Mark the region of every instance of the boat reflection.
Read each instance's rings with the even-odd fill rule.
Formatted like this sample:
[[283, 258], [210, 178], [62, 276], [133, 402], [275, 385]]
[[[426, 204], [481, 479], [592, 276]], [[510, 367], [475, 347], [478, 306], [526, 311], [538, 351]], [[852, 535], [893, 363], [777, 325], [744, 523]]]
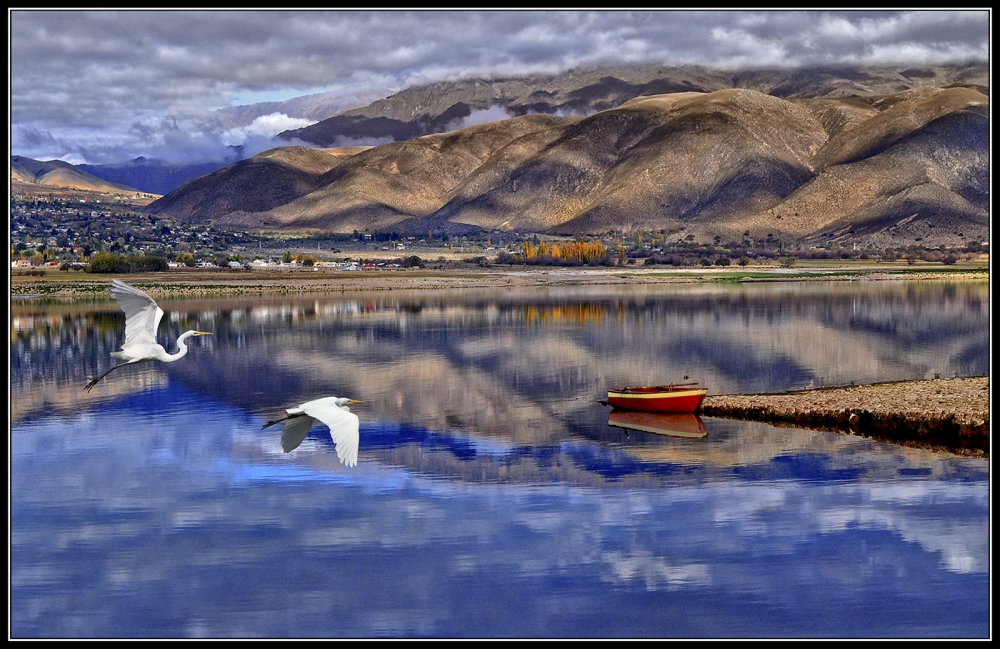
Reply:
[[681, 438], [701, 438], [708, 435], [703, 421], [698, 415], [687, 413], [657, 413], [634, 411], [619, 409], [613, 409], [608, 416], [608, 426], [622, 428], [627, 435], [629, 430]]

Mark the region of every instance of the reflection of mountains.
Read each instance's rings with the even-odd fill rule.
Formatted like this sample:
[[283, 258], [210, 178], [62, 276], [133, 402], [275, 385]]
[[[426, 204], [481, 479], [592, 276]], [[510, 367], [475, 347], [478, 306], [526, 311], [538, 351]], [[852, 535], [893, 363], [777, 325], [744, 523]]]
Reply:
[[[599, 445], [586, 442], [561, 442], [553, 444], [508, 444], [460, 434], [430, 432], [422, 427], [370, 422], [362, 423], [360, 461], [405, 468], [408, 472], [467, 483], [546, 484], [557, 483], [585, 487], [650, 488], [732, 480], [769, 481], [795, 480], [816, 483], [844, 480], [895, 480], [915, 472], [944, 479], [964, 470], [943, 459], [940, 453], [919, 449], [897, 449], [892, 452], [873, 452], [873, 442], [853, 436], [791, 429], [775, 429], [762, 423], [707, 420], [712, 434], [702, 439], [622, 439], [615, 445]], [[321, 472], [343, 473], [328, 433], [314, 430], [293, 461]], [[280, 454], [279, 435], [253, 432], [241, 436], [236, 454], [250, 458]]]
[[[365, 400], [369, 413], [379, 419], [536, 442], [580, 434], [593, 438], [606, 428], [592, 412], [608, 385], [619, 383], [664, 383], [689, 373], [714, 393], [772, 392], [803, 387], [955, 375], [988, 374], [988, 284], [864, 282], [761, 286], [628, 287], [527, 291], [375, 293], [351, 296], [177, 302], [168, 306], [161, 342], [192, 326], [215, 332], [176, 364], [130, 369], [121, 372], [160, 372], [229, 402], [254, 409], [283, 407], [313, 395], [336, 394]], [[106, 366], [121, 340], [122, 314], [109, 302], [89, 313], [18, 305], [12, 321], [12, 397], [16, 403], [41, 383], [82, 396], [86, 376]]]

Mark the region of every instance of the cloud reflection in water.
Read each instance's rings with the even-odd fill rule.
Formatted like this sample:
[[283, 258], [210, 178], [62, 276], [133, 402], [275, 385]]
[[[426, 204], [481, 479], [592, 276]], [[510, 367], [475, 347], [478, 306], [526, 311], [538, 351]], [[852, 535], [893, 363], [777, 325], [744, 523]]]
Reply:
[[[665, 472], [649, 462], [625, 462], [628, 448], [570, 440], [542, 449], [374, 423], [374, 447], [363, 445], [358, 467], [346, 471], [320, 434], [292, 456], [281, 453], [276, 436], [259, 430], [260, 416], [174, 387], [112, 402], [89, 414], [70, 418], [54, 417], [16, 426], [12, 438], [12, 627], [15, 635], [432, 635], [771, 635], [792, 610], [801, 634], [910, 634], [902, 607], [917, 608], [936, 629], [955, 630], [937, 604], [943, 596], [972, 611], [983, 610], [988, 564], [988, 475], [986, 462], [901, 451], [867, 440], [829, 434], [846, 441], [821, 463], [807, 449], [741, 465], [677, 461]], [[892, 613], [875, 626], [847, 626], [851, 607], [877, 604]], [[653, 616], [641, 622], [616, 610], [666, 606], [689, 622]], [[462, 465], [498, 465], [515, 467], [502, 479], [479, 480]], [[714, 420], [705, 439], [664, 441], [671, 445], [711, 444]], [[906, 468], [933, 463], [935, 475], [907, 475]], [[174, 403], [176, 415], [149, 417], [166, 402]], [[796, 464], [809, 479], [789, 479], [788, 463]], [[738, 444], [720, 432], [716, 444]], [[906, 577], [887, 580], [886, 569]], [[843, 465], [856, 469], [847, 480]]]

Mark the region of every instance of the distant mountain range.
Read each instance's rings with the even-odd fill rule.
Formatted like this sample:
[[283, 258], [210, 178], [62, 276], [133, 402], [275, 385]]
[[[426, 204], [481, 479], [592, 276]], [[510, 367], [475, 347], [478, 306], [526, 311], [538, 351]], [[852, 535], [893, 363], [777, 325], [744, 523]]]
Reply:
[[[146, 208], [187, 220], [241, 227], [342, 232], [363, 231], [454, 232], [508, 230], [568, 235], [657, 230], [702, 241], [769, 237], [818, 242], [829, 240], [895, 245], [919, 241], [960, 243], [989, 235], [989, 91], [972, 67], [942, 72], [938, 69], [897, 71], [896, 76], [920, 81], [913, 87], [885, 94], [857, 94], [862, 79], [879, 90], [890, 82], [854, 71], [852, 86], [835, 77], [789, 73], [782, 89], [800, 88], [788, 99], [751, 89], [696, 90], [639, 96], [586, 117], [530, 114], [370, 148], [282, 147], [232, 165], [166, 195]], [[811, 87], [839, 96], [800, 97]], [[767, 74], [746, 73], [742, 80], [772, 78]], [[943, 88], [925, 85], [931, 80], [949, 81]]]
[[219, 109], [214, 114], [224, 128], [233, 128], [250, 125], [257, 118], [277, 113], [293, 118], [301, 118], [315, 120], [323, 120], [352, 109], [367, 105], [373, 100], [380, 99], [383, 95], [369, 91], [351, 94], [347, 88], [334, 91], [297, 97], [279, 102], [263, 102]]
[[[701, 68], [622, 68], [568, 72], [564, 75], [493, 80], [473, 79], [412, 88], [305, 128], [281, 134], [325, 147], [284, 146], [200, 175], [147, 206], [149, 211], [199, 223], [272, 230], [451, 232], [510, 230], [566, 235], [651, 230], [702, 241], [773, 237], [787, 240], [856, 242], [887, 246], [916, 242], [959, 243], [989, 236], [989, 133], [988, 64], [970, 64], [930, 68], [852, 67], [726, 72]], [[137, 183], [138, 171], [157, 168], [152, 162], [117, 165], [116, 182]], [[372, 139], [397, 140], [380, 146], [339, 146]], [[81, 167], [110, 176], [110, 165]]]
[[281, 132], [278, 137], [328, 147], [391, 140], [400, 141], [464, 127], [477, 111], [493, 111], [515, 116], [538, 114], [583, 116], [617, 107], [635, 97], [693, 91], [705, 93], [728, 89], [750, 89], [784, 99], [886, 95], [920, 87], [945, 87], [956, 83], [986, 86], [990, 70], [985, 62], [960, 65], [918, 68], [842, 66], [837, 67], [781, 68], [727, 71], [697, 66], [670, 67], [646, 66], [570, 70], [561, 74], [489, 79], [473, 78], [409, 88], [368, 105], [339, 113], [308, 127]]
[[61, 189], [113, 194], [118, 193], [136, 193], [136, 189], [127, 185], [111, 182], [91, 174], [74, 165], [56, 160], [43, 162], [21, 156], [11, 156], [11, 176], [12, 190], [19, 192], [40, 193], [48, 189]]
[[237, 152], [229, 160], [188, 164], [169, 163], [164, 161], [139, 157], [125, 163], [96, 165], [86, 164], [76, 165], [79, 169], [92, 175], [110, 182], [129, 186], [145, 192], [163, 195], [193, 180], [223, 168], [240, 159]]

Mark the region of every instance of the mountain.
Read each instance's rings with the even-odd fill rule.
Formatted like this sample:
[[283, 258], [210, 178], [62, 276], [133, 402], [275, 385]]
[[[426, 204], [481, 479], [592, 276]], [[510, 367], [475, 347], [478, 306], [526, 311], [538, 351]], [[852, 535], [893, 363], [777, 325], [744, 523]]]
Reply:
[[556, 115], [587, 115], [617, 107], [636, 97], [692, 91], [704, 93], [727, 89], [750, 89], [784, 99], [886, 95], [920, 87], [943, 87], [953, 84], [988, 86], [989, 68], [984, 62], [921, 68], [854, 66], [766, 69], [727, 71], [697, 66], [670, 67], [654, 66], [601, 68], [573, 70], [560, 74], [491, 79], [473, 78], [412, 87], [363, 107], [349, 110], [307, 127], [282, 132], [277, 136], [291, 141], [295, 139], [321, 146], [336, 146], [357, 141], [400, 141], [460, 128], [478, 111], [494, 110], [515, 116], [537, 113]]
[[48, 161], [39, 161], [22, 156], [11, 156], [11, 176], [12, 190], [31, 193], [44, 191], [48, 189], [68, 189], [110, 194], [119, 193], [136, 193], [136, 188], [117, 183], [109, 182], [68, 163], [56, 160]]
[[[319, 189], [323, 175], [353, 155], [370, 147], [347, 147], [339, 149], [316, 149], [300, 146], [289, 146], [266, 151], [195, 180], [168, 194], [147, 208], [150, 213], [183, 215], [184, 220], [194, 223], [211, 223], [219, 214], [227, 214], [229, 223], [238, 220], [241, 214], [263, 212], [282, 206]], [[257, 224], [251, 219], [242, 224], [249, 228]]]
[[[280, 148], [242, 167], [215, 172], [152, 203], [147, 209], [188, 220], [235, 226], [344, 232], [371, 230], [443, 231], [508, 230], [568, 235], [659, 230], [679, 238], [691, 235], [701, 241], [775, 238], [804, 241], [851, 241], [896, 246], [915, 241], [960, 242], [989, 235], [989, 103], [987, 87], [949, 83], [948, 87], [920, 87], [879, 95], [807, 98], [774, 96], [754, 89], [732, 88], [641, 96], [585, 117], [531, 114], [350, 152], [330, 161], [295, 149]], [[781, 87], [844, 88], [842, 80], [809, 80], [790, 74]]]
[[263, 102], [224, 108], [216, 111], [215, 115], [222, 127], [228, 129], [250, 125], [257, 118], [277, 113], [293, 118], [309, 119], [318, 121], [332, 117], [345, 111], [367, 105], [380, 97], [380, 93], [365, 91], [353, 95], [342, 88], [334, 91], [297, 97], [279, 102]]
[[241, 153], [238, 147], [233, 147], [230, 157], [225, 160], [188, 164], [178, 164], [142, 157], [123, 163], [94, 165], [86, 164], [77, 165], [78, 168], [92, 175], [110, 182], [127, 185], [145, 192], [163, 195], [191, 181], [220, 169], [240, 159]]

